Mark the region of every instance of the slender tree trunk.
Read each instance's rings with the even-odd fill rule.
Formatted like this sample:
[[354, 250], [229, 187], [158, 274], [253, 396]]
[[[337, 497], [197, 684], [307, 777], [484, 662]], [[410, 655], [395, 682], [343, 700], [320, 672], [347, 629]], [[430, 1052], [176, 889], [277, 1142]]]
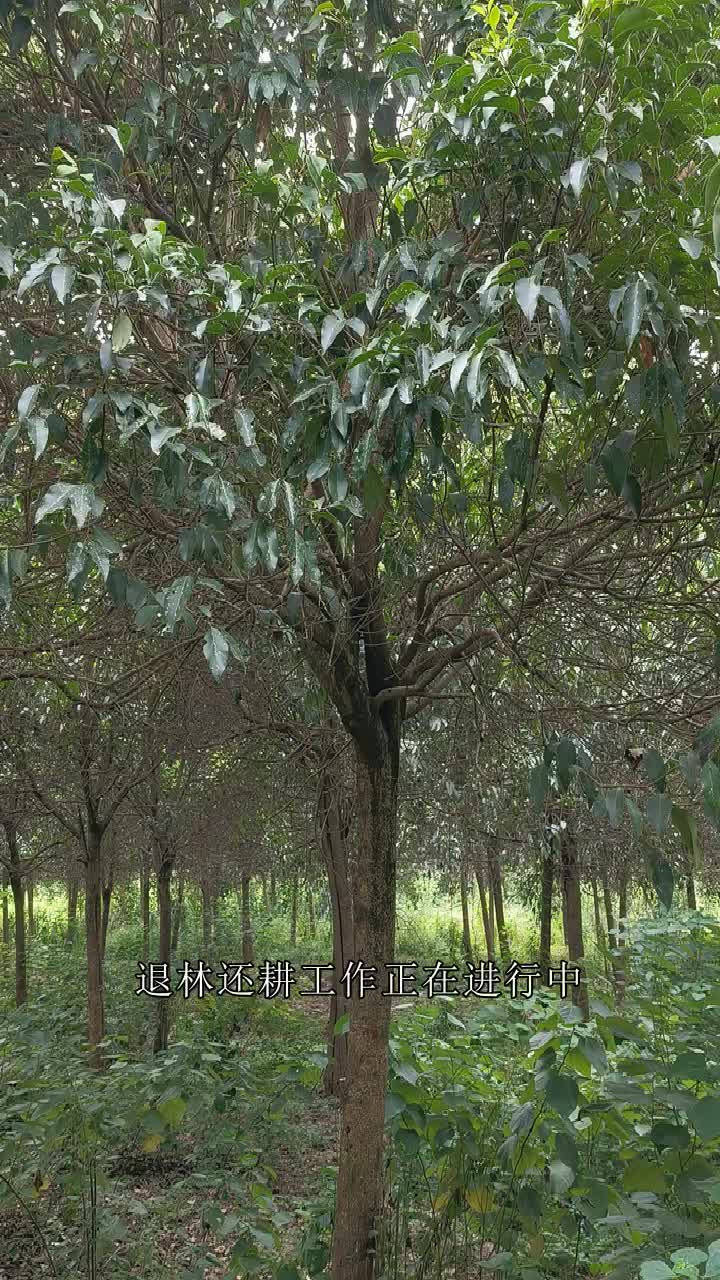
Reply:
[[205, 879], [201, 883], [202, 909], [203, 939], [203, 948], [206, 960], [209, 955], [212, 944], [212, 897], [209, 884]]
[[292, 880], [291, 901], [290, 943], [291, 948], [295, 946], [297, 941], [298, 903], [298, 877], [295, 873]]
[[250, 896], [251, 878], [249, 874], [243, 872], [241, 884], [241, 915], [242, 937], [242, 962], [250, 965], [254, 964], [254, 941], [251, 917], [251, 901]]
[[173, 918], [171, 942], [171, 954], [177, 953], [183, 913], [184, 895], [184, 878], [182, 874], [178, 874], [177, 879], [176, 904]]
[[10, 938], [9, 909], [9, 899], [8, 895], [9, 883], [9, 876], [7, 871], [3, 870], [2, 875], [2, 889], [1, 893], [2, 901], [2, 942], [5, 947], [9, 946]]
[[539, 964], [545, 979], [551, 963], [551, 945], [553, 886], [553, 852], [551, 846], [543, 848], [541, 878], [540, 931], [539, 956]]
[[693, 873], [691, 869], [687, 873], [686, 882], [687, 904], [690, 911], [697, 911], [697, 904], [695, 884]]
[[487, 956], [489, 960], [494, 959], [495, 945], [494, 916], [492, 908], [492, 894], [487, 895], [483, 869], [480, 859], [476, 857], [474, 861], [474, 867], [481, 909]]
[[308, 882], [306, 890], [308, 917], [308, 935], [311, 939], [315, 939], [317, 930], [316, 925], [314, 902], [312, 887]]
[[28, 993], [25, 910], [25, 897], [21, 862], [18, 845], [16, 825], [11, 821], [5, 821], [4, 826], [10, 861], [9, 876], [14, 905], [15, 921], [15, 1005], [19, 1007], [27, 1001]]
[[147, 854], [143, 852], [143, 860], [140, 879], [140, 897], [142, 928], [142, 956], [144, 963], [148, 964], [150, 949], [150, 870]]
[[488, 856], [488, 860], [497, 927], [499, 948], [502, 961], [506, 967], [510, 961], [509, 943], [504, 914], [504, 896], [501, 870], [494, 841], [491, 841]]
[[28, 881], [27, 886], [27, 919], [28, 933], [30, 937], [36, 937], [36, 924], [34, 912], [34, 885], [32, 881]]
[[99, 1047], [105, 1035], [104, 1012], [102, 925], [103, 903], [102, 856], [102, 832], [88, 814], [85, 839], [86, 871], [85, 909], [88, 1018], [88, 1039], [91, 1049], [91, 1064], [99, 1069], [105, 1065], [103, 1052]]
[[266, 874], [261, 874], [261, 899], [263, 912], [269, 910], [269, 901], [268, 880]]
[[472, 942], [468, 904], [468, 893], [467, 870], [464, 853], [460, 859], [460, 870], [459, 874], [463, 935], [463, 951], [466, 961], [472, 965], [473, 959]]
[[383, 1208], [382, 1160], [391, 999], [382, 995], [386, 963], [394, 956], [399, 742], [399, 730], [395, 717], [384, 721], [387, 745], [385, 757], [371, 762], [357, 748], [356, 789], [357, 839], [352, 870], [355, 958], [378, 969], [378, 985], [360, 1000], [355, 983], [350, 1005], [349, 1078], [342, 1109], [336, 1203], [331, 1266], [332, 1280], [372, 1280], [377, 1233]]
[[79, 888], [77, 872], [73, 865], [68, 875], [67, 888], [67, 920], [66, 941], [70, 944], [73, 942], [77, 934], [77, 919]]
[[112, 868], [109, 873], [108, 880], [102, 886], [101, 941], [103, 964], [106, 951], [107, 936], [108, 930], [112, 896], [114, 885], [114, 878]]
[[612, 897], [606, 868], [602, 868], [601, 879], [611, 964], [612, 968], [613, 982], [617, 995], [618, 993], [618, 974], [619, 970], [618, 953], [618, 938], [613, 911]]
[[[158, 851], [157, 879], [159, 941], [158, 963], [162, 966], [167, 966], [168, 973], [171, 963], [172, 919], [171, 890], [171, 880], [174, 860], [169, 850], [163, 848]], [[167, 1049], [169, 1032], [169, 1000], [161, 996], [158, 1000], [158, 1014], [153, 1049], [154, 1054]]]
[[626, 972], [625, 939], [623, 930], [626, 923], [627, 917], [628, 875], [627, 867], [623, 866], [621, 871], [619, 889], [618, 916], [618, 962], [616, 976], [616, 987], [618, 1004], [623, 1004], [627, 978]]
[[273, 869], [270, 874], [269, 903], [271, 911], [274, 912], [277, 904], [277, 887], [275, 871]]
[[605, 976], [608, 977], [607, 949], [605, 936], [602, 924], [602, 920], [600, 900], [597, 880], [597, 876], [593, 873], [591, 880], [593, 899], [595, 933], [598, 950], [602, 957]]
[[581, 980], [578, 986], [573, 986], [573, 1002], [580, 1007], [586, 1019], [589, 1017], [589, 998], [586, 975], [583, 969], [584, 955], [581, 889], [576, 843], [570, 831], [566, 828], [561, 834], [561, 859], [563, 898], [565, 903], [568, 939], [568, 953], [570, 963], [579, 967], [581, 971]]
[[329, 771], [321, 775], [319, 787], [317, 823], [318, 840], [327, 872], [332, 915], [333, 967], [333, 994], [330, 998], [327, 1034], [328, 1060], [324, 1081], [326, 1091], [343, 1100], [347, 1085], [349, 1036], [347, 1027], [342, 1034], [336, 1035], [335, 1030], [339, 1020], [349, 1013], [349, 1004], [342, 983], [342, 975], [354, 957], [353, 913], [348, 852], [348, 832], [340, 780]]

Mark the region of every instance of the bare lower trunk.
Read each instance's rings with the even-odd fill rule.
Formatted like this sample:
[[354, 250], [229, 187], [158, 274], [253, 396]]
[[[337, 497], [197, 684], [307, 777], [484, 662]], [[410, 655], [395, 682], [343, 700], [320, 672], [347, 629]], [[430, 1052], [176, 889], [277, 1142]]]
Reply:
[[101, 833], [94, 823], [89, 821], [85, 839], [86, 872], [85, 913], [87, 975], [88, 1039], [91, 1049], [91, 1061], [94, 1066], [100, 1068], [104, 1066], [104, 1056], [100, 1046], [105, 1034], [104, 1015], [102, 926], [102, 890]]
[[607, 978], [608, 972], [606, 940], [602, 924], [601, 909], [597, 879], [594, 873], [591, 880], [593, 897], [594, 919], [596, 942], [599, 954], [602, 956], [605, 975]]
[[203, 947], [204, 953], [206, 960], [209, 955], [212, 943], [212, 897], [209, 885], [205, 880], [201, 884], [202, 908], [203, 940]]
[[242, 962], [250, 965], [254, 964], [254, 940], [251, 917], [250, 895], [251, 879], [249, 874], [243, 873], [241, 884], [241, 914], [242, 936]]
[[315, 940], [316, 934], [316, 923], [313, 892], [311, 884], [308, 884], [306, 892], [307, 896], [308, 924], [308, 937]]
[[77, 918], [79, 887], [77, 874], [74, 866], [68, 875], [67, 892], [67, 922], [66, 939], [68, 943], [72, 943], [77, 935]]
[[510, 961], [509, 941], [506, 926], [504, 912], [504, 900], [502, 875], [496, 849], [492, 842], [488, 854], [488, 861], [493, 900], [494, 904], [500, 954], [503, 963], [506, 967]]
[[383, 1201], [383, 1168], [384, 1107], [387, 1084], [391, 1000], [382, 994], [386, 966], [394, 954], [396, 862], [398, 740], [390, 738], [384, 760], [372, 764], [358, 752], [356, 770], [357, 845], [353, 865], [353, 895], [355, 959], [377, 968], [377, 989], [368, 991], [361, 1000], [355, 985], [350, 1004], [349, 1078], [341, 1117], [335, 1224], [333, 1238], [331, 1272], [334, 1280], [372, 1280]]
[[581, 969], [581, 982], [572, 988], [573, 1001], [582, 1011], [586, 1019], [589, 1017], [589, 998], [586, 977], [583, 969], [584, 955], [581, 889], [576, 843], [570, 831], [566, 829], [561, 834], [561, 854], [562, 886], [567, 926], [569, 962]]
[[483, 869], [480, 860], [476, 858], [474, 865], [482, 916], [487, 955], [488, 959], [494, 959], [495, 945], [494, 914], [492, 908], [492, 895], [487, 894]]
[[551, 848], [545, 847], [543, 851], [541, 877], [540, 930], [539, 955], [539, 962], [543, 975], [544, 980], [546, 980], [551, 961], [552, 904], [553, 896], [553, 856]]
[[459, 874], [463, 935], [463, 953], [468, 964], [473, 964], [472, 942], [468, 904], [468, 893], [467, 870], [464, 854], [460, 860], [460, 870]]
[[[157, 875], [158, 915], [159, 939], [158, 960], [161, 966], [165, 966], [169, 969], [171, 961], [172, 922], [171, 883], [173, 861], [164, 849], [159, 856]], [[157, 999], [158, 1013], [153, 1049], [155, 1053], [167, 1049], [169, 1032], [169, 999], [161, 997]]]
[[176, 954], [178, 949], [179, 937], [183, 914], [184, 894], [184, 878], [182, 874], [178, 874], [177, 879], [176, 903], [173, 918], [171, 942], [171, 954]]
[[349, 1011], [349, 1002], [346, 998], [341, 980], [347, 966], [354, 958], [352, 899], [348, 853], [348, 833], [346, 807], [343, 803], [340, 780], [325, 772], [320, 779], [317, 819], [317, 836], [327, 873], [332, 912], [333, 968], [332, 988], [335, 994], [330, 999], [327, 1034], [328, 1060], [324, 1081], [325, 1091], [342, 1099], [346, 1089], [348, 1074], [348, 1029], [342, 1022], [337, 1035], [335, 1028]]
[[101, 943], [103, 962], [105, 956], [110, 913], [114, 883], [112, 874], [110, 874], [108, 881], [103, 883], [102, 890], [101, 938]]
[[150, 870], [147, 855], [143, 855], [143, 862], [140, 879], [140, 900], [142, 927], [142, 960], [147, 964], [149, 960], [150, 944]]
[[2, 942], [5, 947], [9, 946], [10, 938], [9, 909], [9, 899], [8, 895], [9, 883], [9, 877], [7, 872], [3, 870], [2, 877], [2, 890], [1, 894], [2, 902]]
[[291, 903], [290, 942], [290, 946], [294, 947], [297, 942], [298, 904], [298, 877], [296, 873], [292, 880]]
[[25, 889], [23, 881], [22, 868], [15, 823], [11, 820], [6, 820], [3, 824], [10, 861], [9, 874], [10, 886], [13, 898], [15, 918], [15, 1002], [18, 1007], [25, 1003], [28, 997], [27, 964], [25, 911]]
[[686, 879], [687, 904], [689, 910], [693, 911], [697, 910], [697, 904], [695, 884], [694, 878], [692, 870], [689, 870]]

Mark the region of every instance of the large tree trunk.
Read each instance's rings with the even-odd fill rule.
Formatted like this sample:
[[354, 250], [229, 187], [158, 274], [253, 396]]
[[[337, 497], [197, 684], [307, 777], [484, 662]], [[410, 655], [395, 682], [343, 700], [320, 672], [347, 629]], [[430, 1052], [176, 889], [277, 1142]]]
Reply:
[[13, 821], [6, 821], [4, 827], [10, 861], [9, 876], [14, 905], [15, 921], [15, 1002], [18, 1007], [25, 1003], [28, 997], [25, 907], [25, 897], [21, 862], [17, 839], [17, 830]]
[[553, 853], [550, 845], [543, 848], [541, 876], [540, 931], [539, 954], [539, 964], [546, 981], [551, 962], [552, 901], [553, 897]]
[[251, 878], [249, 874], [243, 872], [241, 883], [241, 916], [242, 938], [242, 963], [254, 964], [254, 941], [251, 918], [250, 892]]
[[[171, 961], [172, 921], [171, 890], [171, 880], [174, 860], [171, 852], [164, 848], [158, 851], [157, 880], [159, 937], [159, 948], [158, 961], [161, 966], [166, 966], [169, 974]], [[165, 997], [158, 997], [158, 1016], [153, 1047], [155, 1053], [167, 1049], [169, 1032], [169, 1000]]]
[[573, 1002], [580, 1007], [586, 1019], [589, 1017], [589, 999], [586, 976], [583, 968], [584, 956], [581, 887], [575, 839], [567, 827], [561, 833], [561, 864], [563, 897], [566, 913], [569, 962], [581, 969], [581, 982], [572, 988]]
[[394, 955], [399, 734], [394, 718], [384, 722], [387, 746], [382, 759], [370, 761], [356, 747], [356, 805], [357, 839], [352, 868], [355, 960], [377, 968], [377, 987], [360, 999], [356, 983], [350, 1003], [349, 1078], [343, 1104], [340, 1130], [339, 1161], [331, 1269], [333, 1280], [372, 1280], [377, 1235], [383, 1206], [383, 1165], [384, 1107], [387, 1084], [391, 999], [382, 995], [387, 965]]
[[68, 873], [67, 888], [67, 918], [66, 941], [71, 944], [74, 940], [77, 934], [77, 919], [79, 888], [78, 877], [74, 865]]
[[105, 1035], [104, 1012], [102, 924], [103, 896], [102, 863], [102, 833], [89, 814], [85, 836], [85, 856], [86, 876], [85, 911], [87, 979], [88, 1039], [91, 1049], [91, 1064], [99, 1069], [105, 1065], [103, 1052], [99, 1047]]
[[486, 889], [484, 873], [481, 861], [476, 857], [474, 861], [474, 869], [480, 902], [487, 956], [488, 960], [493, 960], [495, 951], [495, 936], [492, 894], [488, 895]]
[[148, 964], [150, 949], [150, 868], [147, 854], [143, 852], [143, 858], [140, 879], [140, 901], [142, 928], [142, 958], [144, 963]]
[[27, 916], [28, 932], [30, 937], [36, 937], [36, 924], [34, 910], [34, 883], [30, 880], [27, 885]]
[[503, 963], [506, 967], [510, 962], [510, 954], [509, 943], [504, 914], [504, 896], [501, 870], [494, 841], [491, 840], [488, 853], [488, 861], [491, 885], [494, 904], [500, 954]]
[[297, 940], [298, 906], [298, 876], [296, 872], [292, 878], [291, 901], [290, 941], [290, 947], [296, 946]]
[[466, 863], [464, 853], [460, 859], [460, 868], [459, 873], [463, 936], [463, 953], [468, 964], [473, 965], [472, 942], [468, 904], [468, 888]]
[[327, 1030], [328, 1062], [324, 1078], [325, 1091], [342, 1099], [346, 1089], [348, 1074], [348, 1053], [349, 1037], [347, 1027], [342, 1034], [335, 1035], [336, 1024], [349, 1012], [349, 1002], [346, 998], [341, 980], [347, 966], [354, 959], [354, 944], [352, 899], [348, 853], [348, 830], [340, 780], [328, 771], [321, 774], [318, 799], [318, 840], [327, 871], [332, 913], [333, 978]]

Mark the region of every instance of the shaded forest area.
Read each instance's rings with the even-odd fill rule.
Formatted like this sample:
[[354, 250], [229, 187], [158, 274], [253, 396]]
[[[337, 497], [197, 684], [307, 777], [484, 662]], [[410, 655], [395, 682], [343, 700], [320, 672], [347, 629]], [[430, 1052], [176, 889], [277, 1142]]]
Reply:
[[720, 11], [715, 0], [530, 0], [528, 4], [305, 0], [0, 1], [0, 1280], [591, 1280], [712, 1280], [720, 1275], [720, 524]]

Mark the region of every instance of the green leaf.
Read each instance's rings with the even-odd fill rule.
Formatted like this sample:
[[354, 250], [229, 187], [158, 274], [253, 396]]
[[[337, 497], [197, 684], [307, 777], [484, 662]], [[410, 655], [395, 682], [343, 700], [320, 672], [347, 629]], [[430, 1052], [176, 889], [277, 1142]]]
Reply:
[[624, 1190], [629, 1193], [638, 1192], [652, 1192], [659, 1195], [663, 1194], [666, 1188], [666, 1179], [662, 1169], [643, 1158], [638, 1158], [630, 1162], [623, 1174], [622, 1183]]
[[662, 1261], [647, 1261], [641, 1264], [640, 1271], [640, 1280], [672, 1280], [674, 1272]]
[[627, 349], [631, 348], [639, 332], [647, 299], [647, 287], [643, 278], [639, 276], [626, 290], [623, 300], [623, 327], [625, 332]]
[[704, 197], [705, 210], [708, 215], [715, 209], [720, 193], [720, 160], [711, 169], [706, 182]]
[[679, 244], [683, 249], [693, 260], [697, 260], [700, 256], [704, 247], [702, 241], [696, 237], [693, 236], [689, 237], [679, 237]]
[[680, 806], [672, 805], [672, 822], [682, 839], [692, 865], [697, 862], [698, 848], [698, 832], [696, 819], [692, 813]]
[[190, 574], [176, 578], [167, 590], [164, 602], [164, 619], [168, 628], [173, 631], [179, 619], [183, 612], [192, 592], [194, 580]]
[[177, 1127], [181, 1121], [187, 1109], [187, 1103], [181, 1096], [174, 1096], [157, 1104], [157, 1110], [160, 1114], [168, 1126]]
[[533, 279], [528, 277], [518, 280], [515, 284], [515, 297], [529, 324], [533, 320], [540, 295], [540, 285]]
[[712, 1141], [720, 1137], [720, 1098], [709, 1096], [703, 1098], [688, 1110], [688, 1118], [699, 1137], [705, 1141]]
[[321, 329], [321, 351], [325, 354], [337, 337], [343, 330], [346, 323], [346, 319], [342, 312], [334, 312], [329, 314], [324, 318]]
[[549, 777], [547, 769], [544, 764], [539, 763], [534, 766], [530, 772], [529, 781], [529, 795], [534, 808], [539, 812], [543, 812], [549, 787]]
[[222, 631], [214, 627], [210, 627], [206, 633], [203, 648], [203, 652], [213, 677], [217, 682], [221, 679], [227, 666], [229, 651], [229, 647], [227, 639]]
[[405, 311], [407, 318], [410, 323], [415, 323], [418, 319], [422, 311], [429, 300], [430, 294], [424, 291], [417, 291], [410, 295], [405, 302]]
[[556, 1159], [550, 1162], [549, 1169], [549, 1186], [554, 1195], [561, 1196], [567, 1192], [575, 1180], [575, 1173], [572, 1168], [559, 1159]]
[[113, 324], [111, 344], [113, 353], [119, 353], [127, 346], [132, 337], [133, 330], [130, 318], [125, 312], [121, 311], [116, 316]]
[[60, 303], [64, 304], [69, 293], [70, 293], [75, 277], [75, 268], [68, 264], [59, 264], [52, 269], [51, 276], [51, 280], [52, 286]]
[[652, 869], [652, 880], [659, 900], [669, 911], [671, 907], [674, 890], [674, 873], [672, 867], [664, 860], [655, 860]]
[[653, 10], [644, 6], [626, 6], [620, 13], [613, 26], [612, 40], [616, 44], [625, 41], [629, 36], [638, 31], [645, 30], [649, 32], [653, 31], [657, 23], [657, 15]]
[[551, 1107], [564, 1117], [568, 1117], [579, 1105], [580, 1097], [578, 1086], [574, 1078], [568, 1075], [554, 1071], [549, 1074], [545, 1089], [545, 1096], [548, 1103]]
[[378, 510], [384, 501], [386, 492], [385, 484], [382, 474], [372, 463], [366, 471], [363, 481], [363, 497], [366, 510], [371, 514]]
[[661, 834], [666, 830], [672, 811], [672, 802], [670, 796], [663, 792], [655, 792], [648, 800], [646, 811], [647, 819], [654, 830]]

